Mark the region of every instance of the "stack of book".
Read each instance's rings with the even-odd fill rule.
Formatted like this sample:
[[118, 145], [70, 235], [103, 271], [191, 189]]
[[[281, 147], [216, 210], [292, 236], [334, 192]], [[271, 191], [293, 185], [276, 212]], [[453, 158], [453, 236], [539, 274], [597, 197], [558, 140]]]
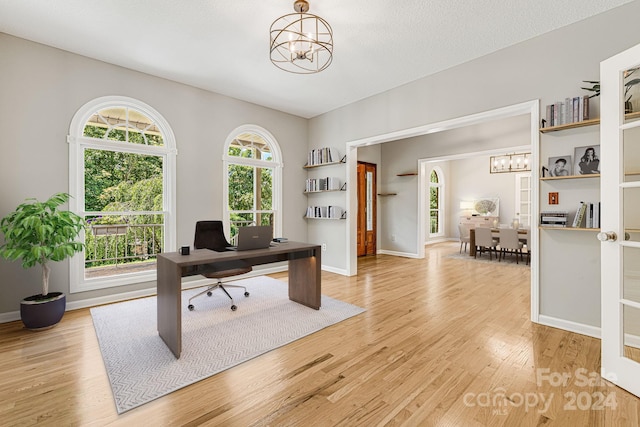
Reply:
[[540, 225], [548, 227], [566, 227], [568, 220], [568, 211], [542, 211], [540, 214]]
[[543, 121], [543, 127], [557, 126], [567, 124], [583, 121], [589, 119], [589, 96], [586, 95], [581, 97], [565, 98], [564, 102], [562, 101], [558, 101], [552, 104], [546, 106], [546, 121]]
[[572, 227], [581, 228], [579, 227], [588, 228], [600, 228], [600, 202], [580, 202], [580, 205], [577, 210], [573, 222]]
[[335, 148], [323, 147], [325, 148], [313, 149], [308, 153], [308, 157], [307, 166], [313, 166], [328, 163], [339, 162], [341, 159], [338, 152]]
[[310, 178], [306, 180], [306, 184], [305, 189], [306, 192], [316, 192], [325, 191], [340, 190], [341, 188], [340, 179], [335, 177], [328, 177], [324, 178]]
[[343, 209], [337, 206], [308, 206], [306, 216], [308, 218], [318, 218], [337, 219], [341, 219], [343, 216]]

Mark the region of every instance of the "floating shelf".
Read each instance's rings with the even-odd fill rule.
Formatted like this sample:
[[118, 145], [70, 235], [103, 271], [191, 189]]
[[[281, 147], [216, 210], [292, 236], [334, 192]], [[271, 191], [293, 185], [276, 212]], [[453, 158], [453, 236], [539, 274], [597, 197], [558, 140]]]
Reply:
[[325, 193], [329, 192], [333, 192], [346, 191], [346, 189], [338, 189], [336, 190], [325, 190], [309, 191], [305, 191], [302, 193], [306, 194]]
[[[543, 133], [553, 132], [571, 129], [589, 126], [599, 125], [600, 121], [600, 117], [595, 119], [591, 119], [578, 122], [571, 123], [555, 126], [544, 128], [540, 128], [540, 132]], [[640, 112], [635, 112], [631, 113], [625, 114], [625, 120], [630, 120], [640, 118]]]
[[569, 176], [553, 177], [541, 177], [540, 179], [541, 181], [554, 180], [578, 179], [595, 178], [599, 178], [601, 174], [591, 174], [587, 175], [573, 175]]
[[557, 227], [543, 226], [539, 226], [539, 229], [544, 230], [556, 230], [577, 231], [594, 231], [599, 232], [601, 228], [590, 228], [570, 227]]
[[307, 165], [309, 164], [304, 165], [303, 168], [307, 169], [333, 165], [346, 163], [346, 155], [339, 160], [340, 161], [322, 163], [311, 165]]
[[309, 219], [326, 220], [342, 220], [346, 219], [346, 217], [336, 218], [318, 217], [311, 217], [305, 216], [304, 219]]
[[397, 193], [378, 193], [378, 196], [393, 196], [397, 195]]
[[395, 176], [416, 176], [419, 174], [416, 172], [407, 172], [405, 173], [400, 173]]

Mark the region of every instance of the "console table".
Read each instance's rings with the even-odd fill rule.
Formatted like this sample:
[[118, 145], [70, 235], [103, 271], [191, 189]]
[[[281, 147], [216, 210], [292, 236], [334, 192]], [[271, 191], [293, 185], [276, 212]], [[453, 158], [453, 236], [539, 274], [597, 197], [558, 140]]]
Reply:
[[180, 357], [182, 346], [181, 314], [182, 310], [181, 290], [181, 278], [206, 273], [215, 263], [223, 261], [242, 260], [252, 265], [257, 265], [283, 261], [288, 261], [288, 273], [289, 299], [296, 302], [318, 310], [321, 304], [321, 249], [318, 245], [296, 242], [287, 242], [265, 249], [217, 252], [206, 249], [193, 250], [190, 255], [182, 255], [177, 252], [157, 254], [157, 327], [160, 336], [176, 357]]

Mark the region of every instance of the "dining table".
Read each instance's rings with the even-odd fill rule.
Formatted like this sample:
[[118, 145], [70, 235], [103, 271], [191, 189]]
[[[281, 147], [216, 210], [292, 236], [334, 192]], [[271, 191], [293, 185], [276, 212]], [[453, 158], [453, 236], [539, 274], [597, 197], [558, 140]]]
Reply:
[[[469, 255], [475, 257], [476, 252], [475, 235], [475, 228], [470, 228], [470, 239], [469, 244], [470, 248], [469, 251]], [[525, 228], [518, 228], [518, 235], [523, 237], [519, 240], [523, 240], [529, 230]], [[498, 237], [500, 228], [491, 227], [492, 235], [494, 237]]]

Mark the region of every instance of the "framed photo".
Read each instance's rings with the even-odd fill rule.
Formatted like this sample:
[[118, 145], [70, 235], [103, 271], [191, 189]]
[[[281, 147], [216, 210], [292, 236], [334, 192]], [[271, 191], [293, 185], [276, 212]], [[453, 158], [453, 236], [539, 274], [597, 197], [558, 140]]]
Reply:
[[600, 145], [592, 145], [590, 146], [576, 147], [574, 153], [574, 169], [576, 175], [581, 175], [600, 174], [599, 164], [600, 160]]
[[499, 198], [486, 198], [482, 199], [478, 199], [474, 201], [473, 212], [476, 214], [486, 216], [499, 216]]
[[557, 192], [549, 192], [548, 195], [548, 204], [551, 205], [559, 204], [559, 193]]
[[548, 162], [548, 166], [549, 176], [555, 177], [568, 176], [573, 175], [572, 168], [573, 164], [571, 155], [564, 155], [562, 156], [549, 157]]

